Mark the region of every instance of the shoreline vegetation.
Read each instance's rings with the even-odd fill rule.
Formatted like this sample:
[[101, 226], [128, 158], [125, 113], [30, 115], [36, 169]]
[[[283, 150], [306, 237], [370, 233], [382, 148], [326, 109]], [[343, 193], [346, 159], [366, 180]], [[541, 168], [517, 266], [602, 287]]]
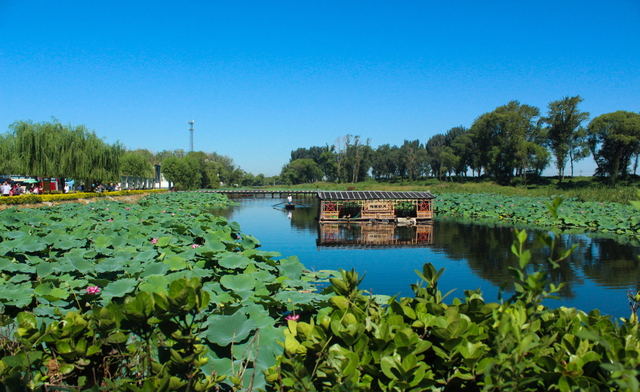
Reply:
[[[517, 284], [514, 294], [501, 293], [497, 302], [486, 301], [479, 290], [466, 290], [463, 297], [447, 300], [437, 287], [442, 272], [429, 263], [416, 272], [422, 283], [411, 285], [414, 297], [392, 298], [382, 302], [357, 288], [362, 279], [356, 271], [307, 271], [297, 257], [260, 249], [259, 240], [242, 232], [239, 225], [205, 211], [233, 203], [223, 195], [181, 192], [150, 195], [133, 204], [103, 199], [88, 205], [77, 203], [30, 211], [12, 209], [0, 212], [0, 270], [2, 311], [0, 333], [0, 386], [13, 391], [51, 389], [141, 391], [231, 390], [238, 391], [419, 391], [494, 390], [639, 390], [640, 325], [635, 311], [640, 307], [640, 294], [630, 294], [631, 317], [613, 320], [595, 310], [587, 312], [573, 308], [551, 309], [541, 304], [562, 288], [548, 282], [545, 270], [539, 270], [526, 247], [528, 233], [518, 230], [511, 250], [520, 262], [510, 270]], [[555, 218], [565, 206], [559, 198], [544, 207]], [[571, 250], [544, 262], [556, 269]], [[538, 235], [553, 250], [556, 238], [546, 233]]]
[[[509, 186], [501, 185], [489, 180], [467, 178], [457, 182], [440, 182], [436, 179], [407, 182], [393, 182], [370, 180], [355, 184], [322, 182], [307, 184], [271, 187], [248, 187], [228, 188], [234, 190], [253, 189], [276, 190], [308, 190], [363, 191], [368, 190], [391, 191], [429, 191], [437, 196], [434, 205], [434, 211], [437, 217], [477, 218], [478, 223], [499, 221], [515, 227], [537, 229], [555, 228], [569, 232], [593, 232], [607, 236], [612, 235], [622, 242], [637, 241], [640, 230], [640, 218], [629, 202], [638, 198], [639, 179], [633, 176], [628, 180], [613, 187], [602, 183], [600, 179], [592, 177], [565, 178], [562, 182], [555, 178], [542, 178], [539, 185], [522, 186], [517, 184]], [[0, 198], [0, 210], [8, 208], [12, 205], [26, 203], [23, 207], [45, 205], [36, 203], [47, 202], [60, 203], [77, 201], [85, 203], [103, 197], [112, 197], [148, 193], [163, 192], [167, 190], [151, 190], [147, 191], [134, 191], [27, 196]], [[553, 218], [546, 212], [546, 203], [560, 196], [565, 201], [557, 218]]]
[[300, 189], [339, 190], [343, 191], [352, 190], [362, 191], [367, 190], [394, 191], [420, 191], [429, 190], [436, 196], [441, 193], [466, 193], [470, 194], [479, 193], [498, 194], [506, 196], [553, 197], [561, 196], [567, 200], [602, 202], [614, 202], [625, 204], [637, 198], [636, 192], [640, 187], [640, 176], [630, 176], [629, 180], [620, 182], [615, 186], [608, 185], [605, 180], [595, 177], [581, 177], [565, 178], [562, 182], [555, 177], [542, 177], [539, 184], [528, 183], [527, 187], [520, 183], [520, 179], [515, 179], [512, 185], [502, 185], [492, 180], [474, 177], [458, 178], [454, 181], [442, 182], [435, 178], [425, 180], [407, 181], [386, 181], [368, 180], [356, 183], [315, 182], [306, 184], [240, 188], [233, 189]]

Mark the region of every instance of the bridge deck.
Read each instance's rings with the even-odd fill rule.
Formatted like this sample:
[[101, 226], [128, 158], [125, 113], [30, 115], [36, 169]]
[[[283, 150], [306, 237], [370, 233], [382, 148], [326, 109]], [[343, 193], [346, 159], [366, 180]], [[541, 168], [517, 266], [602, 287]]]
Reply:
[[228, 190], [212, 190], [196, 191], [203, 193], [220, 193], [238, 197], [257, 197], [259, 196], [266, 197], [270, 194], [272, 198], [286, 196], [290, 194], [292, 195], [313, 196], [317, 196], [318, 192], [317, 190]]

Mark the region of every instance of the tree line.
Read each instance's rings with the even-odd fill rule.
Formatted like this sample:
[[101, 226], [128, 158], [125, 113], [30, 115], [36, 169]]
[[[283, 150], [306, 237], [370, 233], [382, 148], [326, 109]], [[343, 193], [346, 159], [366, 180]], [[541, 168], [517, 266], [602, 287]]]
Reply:
[[230, 157], [220, 155], [214, 152], [206, 153], [201, 151], [188, 153], [181, 149], [154, 153], [146, 149], [129, 150], [118, 141], [112, 144], [107, 143], [92, 130], [83, 125], [75, 126], [62, 124], [55, 118], [48, 122], [17, 121], [9, 126], [9, 130], [0, 136], [0, 173], [52, 178], [73, 179], [81, 181], [90, 187], [94, 184], [120, 181], [121, 176], [154, 178], [154, 165], [159, 164], [166, 179], [181, 189], [216, 188], [222, 184], [262, 185], [271, 180], [261, 175], [256, 176], [241, 169]]
[[640, 113], [620, 111], [600, 115], [584, 126], [591, 114], [580, 110], [579, 105], [583, 100], [579, 95], [550, 102], [545, 116], [537, 107], [512, 101], [476, 118], [470, 128], [456, 126], [441, 134], [436, 134], [423, 143], [418, 140], [405, 140], [401, 146], [384, 144], [372, 149], [369, 138], [364, 143], [361, 137], [349, 135], [339, 138], [331, 145], [300, 148], [291, 152], [291, 159], [282, 169], [278, 180], [285, 184], [308, 183], [323, 179], [327, 181], [356, 183], [368, 178], [414, 180], [427, 177], [450, 179], [454, 176], [488, 176], [501, 183], [509, 182], [515, 177], [522, 177], [526, 185], [530, 176], [539, 177], [553, 161], [561, 182], [565, 177], [565, 171], [568, 164], [573, 177], [574, 163], [591, 156], [597, 164], [595, 175], [609, 178], [611, 183], [616, 183], [618, 179], [627, 177], [631, 169], [636, 173], [640, 151]]

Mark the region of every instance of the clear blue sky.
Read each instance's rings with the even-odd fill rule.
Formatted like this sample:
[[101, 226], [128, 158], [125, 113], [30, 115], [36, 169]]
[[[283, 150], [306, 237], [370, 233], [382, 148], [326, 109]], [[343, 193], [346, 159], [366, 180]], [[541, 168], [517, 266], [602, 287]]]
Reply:
[[[404, 139], [427, 141], [429, 137], [459, 125], [469, 127], [476, 117], [514, 99], [540, 108], [545, 114], [549, 101], [580, 94], [585, 100], [581, 108], [594, 116], [618, 110], [640, 111], [640, 1], [284, 1], [204, 1], [200, 2], [132, 1], [0, 1], [0, 132], [17, 120], [49, 121], [52, 115], [63, 123], [84, 124], [111, 142], [119, 140], [129, 148], [147, 148], [153, 151], [189, 148], [187, 119], [195, 119], [195, 149], [229, 155], [247, 172], [277, 175], [294, 148], [330, 144], [347, 133], [371, 139], [373, 148], [385, 143], [401, 145]], [[578, 167], [587, 175], [596, 167], [591, 157]]]

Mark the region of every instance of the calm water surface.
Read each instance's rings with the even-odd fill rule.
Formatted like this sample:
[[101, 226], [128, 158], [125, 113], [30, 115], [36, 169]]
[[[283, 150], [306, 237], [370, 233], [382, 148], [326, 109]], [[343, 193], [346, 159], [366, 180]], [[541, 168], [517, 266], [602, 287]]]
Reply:
[[[318, 228], [316, 198], [296, 198], [293, 203], [306, 206], [290, 213], [282, 208], [283, 198], [236, 199], [239, 205], [214, 212], [240, 224], [243, 232], [254, 236], [260, 241], [264, 250], [280, 252], [284, 258], [295, 254], [309, 270], [352, 268], [366, 275], [361, 287], [376, 294], [411, 296], [410, 284], [419, 281], [414, 270], [422, 270], [423, 263], [430, 262], [438, 269], [446, 268], [439, 284], [443, 293], [456, 289], [446, 300], [464, 296], [464, 290], [480, 288], [486, 301], [497, 301], [501, 284], [511, 281], [508, 267], [518, 264], [510, 249], [515, 238], [513, 228], [436, 219], [432, 225], [418, 229], [414, 227], [398, 228], [388, 225], [376, 229], [370, 225], [344, 224]], [[561, 299], [547, 302], [550, 307], [567, 306], [589, 311], [595, 309], [615, 317], [629, 317], [630, 312], [626, 294], [629, 289], [638, 290], [640, 286], [639, 249], [630, 245], [623, 245], [611, 239], [595, 238], [585, 235], [563, 235], [559, 241], [561, 251], [578, 243], [577, 251], [556, 270], [550, 270], [550, 280], [555, 283], [567, 283], [560, 294]], [[530, 230], [528, 246], [540, 268], [547, 268], [548, 250], [541, 246]]]

